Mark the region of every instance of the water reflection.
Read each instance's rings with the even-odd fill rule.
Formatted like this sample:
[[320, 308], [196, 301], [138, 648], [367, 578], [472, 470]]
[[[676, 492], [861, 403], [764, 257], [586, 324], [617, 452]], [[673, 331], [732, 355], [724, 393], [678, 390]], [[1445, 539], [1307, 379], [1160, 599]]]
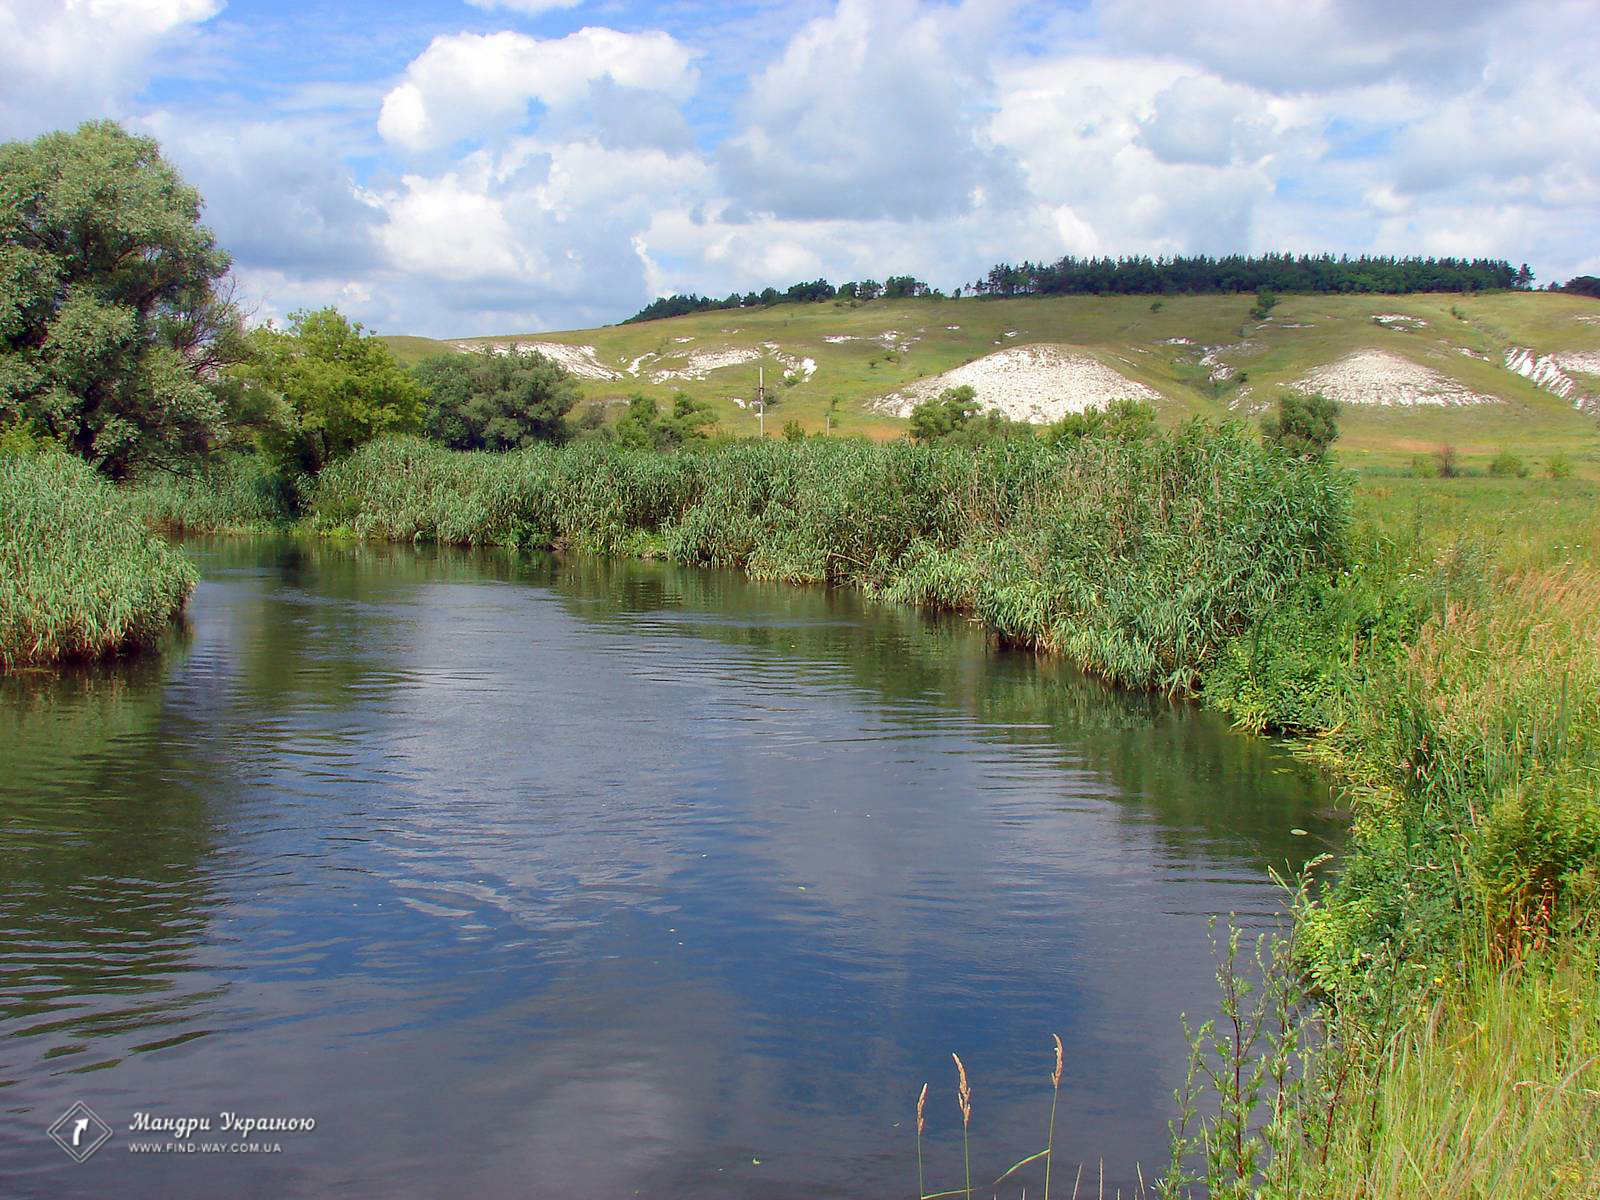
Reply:
[[[912, 1169], [908, 1116], [917, 1086], [949, 1076], [948, 1050], [961, 1049], [977, 1086], [976, 1143], [998, 1168], [1036, 1147], [1052, 1031], [1069, 1041], [1061, 1160], [1106, 1158], [1111, 1182], [1158, 1158], [1181, 1051], [1175, 1014], [1211, 1003], [1203, 921], [1210, 911], [1275, 912], [1264, 866], [1302, 857], [1337, 836], [1325, 793], [1268, 742], [1234, 736], [1205, 713], [1110, 691], [1061, 667], [994, 651], [970, 627], [849, 596], [668, 567], [284, 541], [195, 543], [204, 574], [185, 635], [164, 660], [0, 683], [6, 759], [0, 791], [0, 1099], [9, 1114], [0, 1171], [26, 1194], [198, 1195], [248, 1185], [278, 1194], [434, 1195], [452, 1186], [476, 1195], [877, 1195], [904, 1190]], [[123, 1142], [77, 1168], [38, 1133], [77, 1098], [120, 1126], [134, 1110], [314, 1114], [319, 1128], [278, 1156], [130, 1159]], [[935, 1099], [929, 1167], [950, 1176], [960, 1158], [953, 1102]]]

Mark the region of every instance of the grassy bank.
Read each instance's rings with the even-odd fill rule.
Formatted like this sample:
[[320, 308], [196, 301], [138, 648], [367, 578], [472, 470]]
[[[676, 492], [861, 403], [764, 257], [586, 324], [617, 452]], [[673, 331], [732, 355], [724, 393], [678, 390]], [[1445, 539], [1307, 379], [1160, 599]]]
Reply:
[[[1249, 1163], [1226, 1153], [1208, 1171], [1212, 1195], [1502, 1197], [1600, 1195], [1600, 962], [1600, 582], [1592, 486], [1579, 481], [1379, 480], [1364, 485], [1346, 573], [1310, 583], [1224, 651], [1205, 683], [1206, 698], [1251, 725], [1293, 728], [1345, 787], [1355, 810], [1353, 836], [1336, 878], [1300, 899], [1294, 951], [1283, 956], [1279, 985], [1302, 1018], [1294, 1034], [1300, 1082], [1271, 1115], [1258, 1096], [1252, 1116], [1275, 1124], [1278, 1140]], [[1270, 1063], [1282, 1050], [1256, 1047], [1246, 1064]]]
[[827, 440], [739, 443], [668, 454], [585, 445], [495, 455], [454, 453], [414, 439], [377, 442], [322, 473], [310, 498], [310, 522], [318, 531], [464, 544], [564, 545], [595, 553], [660, 553], [682, 563], [740, 569], [757, 578], [854, 586], [891, 600], [972, 614], [1007, 642], [1055, 652], [1110, 680], [1136, 687], [1191, 688], [1216, 653], [1304, 581], [1335, 569], [1350, 511], [1348, 489], [1338, 472], [1297, 461], [1236, 429], [1194, 426], [1142, 439], [1087, 438], [1054, 446], [1031, 440], [1004, 442], [978, 450]]
[[124, 497], [79, 460], [55, 453], [34, 456], [0, 454], [0, 645], [0, 666], [6, 669], [109, 655], [156, 641], [183, 606], [196, 580], [195, 572], [183, 555], [154, 536]]

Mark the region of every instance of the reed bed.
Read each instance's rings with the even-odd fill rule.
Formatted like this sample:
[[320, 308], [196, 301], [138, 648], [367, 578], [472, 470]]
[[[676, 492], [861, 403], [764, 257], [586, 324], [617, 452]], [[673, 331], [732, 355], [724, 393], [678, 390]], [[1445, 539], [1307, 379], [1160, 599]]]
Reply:
[[1008, 643], [1056, 652], [1117, 684], [1188, 691], [1215, 653], [1304, 577], [1331, 571], [1339, 562], [1349, 510], [1349, 485], [1337, 471], [1291, 459], [1235, 429], [1196, 426], [1142, 440], [1083, 439], [1061, 447], [1021, 439], [972, 449], [814, 439], [803, 443], [745, 442], [664, 454], [598, 445], [538, 448], [502, 455], [455, 453], [411, 438], [379, 441], [323, 472], [310, 496], [310, 521], [317, 530], [408, 541], [565, 547], [605, 554], [655, 552], [686, 564], [738, 569], [756, 578], [855, 587], [888, 599], [971, 614]]
[[34, 456], [0, 455], [0, 667], [6, 669], [111, 655], [156, 641], [184, 605], [196, 581], [196, 572], [181, 553], [155, 537], [117, 491], [82, 462], [59, 453]]
[[126, 504], [156, 530], [177, 534], [255, 531], [281, 527], [295, 520], [295, 492], [269, 462], [253, 454], [232, 454], [219, 457], [190, 474], [154, 472], [121, 488]]

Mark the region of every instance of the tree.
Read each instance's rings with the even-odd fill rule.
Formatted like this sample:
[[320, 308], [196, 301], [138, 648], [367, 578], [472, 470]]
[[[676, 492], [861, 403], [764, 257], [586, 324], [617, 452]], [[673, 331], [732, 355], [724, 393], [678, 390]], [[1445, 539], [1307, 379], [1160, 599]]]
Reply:
[[1569, 279], [1562, 290], [1571, 293], [1600, 298], [1600, 277], [1584, 275]]
[[1303, 395], [1296, 393], [1285, 393], [1279, 397], [1277, 413], [1267, 418], [1262, 425], [1262, 440], [1282, 447], [1296, 457], [1319, 462], [1338, 435], [1337, 417], [1340, 409], [1338, 403], [1320, 395]]
[[1516, 274], [1513, 286], [1520, 290], [1531, 290], [1535, 277], [1527, 263], [1523, 263]]
[[414, 431], [420, 423], [422, 390], [381, 342], [331, 307], [312, 312], [293, 312], [287, 332], [268, 328], [251, 332], [251, 360], [238, 371], [264, 414], [263, 445], [286, 475], [312, 474], [380, 434]]
[[243, 353], [241, 320], [226, 280], [231, 261], [200, 221], [202, 199], [162, 157], [155, 140], [130, 135], [113, 122], [103, 121], [0, 146], [0, 424], [23, 422], [118, 479], [147, 463], [174, 469], [229, 440], [232, 395], [222, 372]]
[[413, 373], [426, 394], [423, 424], [424, 434], [455, 449], [506, 451], [545, 441], [565, 441], [569, 434], [565, 419], [580, 397], [569, 371], [539, 352], [514, 345], [501, 351], [487, 347], [466, 353], [436, 355], [420, 364]]

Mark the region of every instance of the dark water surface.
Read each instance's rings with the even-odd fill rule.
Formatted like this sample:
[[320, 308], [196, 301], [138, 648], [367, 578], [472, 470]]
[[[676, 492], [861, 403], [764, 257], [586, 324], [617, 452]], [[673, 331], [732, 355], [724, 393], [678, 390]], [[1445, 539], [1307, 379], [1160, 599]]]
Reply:
[[[1164, 1159], [1165, 1128], [1184, 1053], [1176, 1017], [1214, 1007], [1206, 916], [1234, 910], [1263, 925], [1278, 908], [1265, 868], [1317, 852], [1338, 836], [1327, 792], [1278, 749], [1190, 708], [1111, 692], [1059, 666], [993, 650], [970, 626], [833, 594], [666, 567], [245, 539], [189, 544], [204, 573], [184, 632], [160, 659], [0, 681], [0, 1196], [877, 1197], [914, 1195], [913, 1100], [929, 1080], [928, 1190], [962, 1183], [952, 1049], [972, 1072], [974, 1182], [1043, 1146], [1053, 1031], [1068, 1043], [1055, 1170], [1125, 1186]], [[128, 1130], [138, 1114], [211, 1119], [187, 1144], [245, 1142], [219, 1127], [221, 1113], [316, 1120], [315, 1130], [252, 1135], [280, 1153], [132, 1152], [172, 1137]], [[116, 1131], [80, 1166], [45, 1131], [78, 1100]]]

